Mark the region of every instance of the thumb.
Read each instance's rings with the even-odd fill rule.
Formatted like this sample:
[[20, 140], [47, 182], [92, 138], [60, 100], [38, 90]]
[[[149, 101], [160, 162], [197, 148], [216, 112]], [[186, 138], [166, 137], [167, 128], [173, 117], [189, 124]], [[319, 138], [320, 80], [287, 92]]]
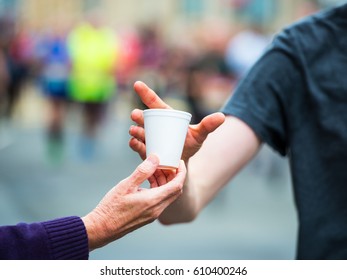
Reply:
[[140, 165], [138, 165], [134, 172], [127, 178], [122, 182], [122, 189], [127, 193], [137, 191], [140, 185], [153, 175], [157, 168], [159, 164], [159, 158], [155, 155], [151, 155], [145, 159]]
[[209, 115], [203, 118], [200, 123], [192, 126], [193, 128], [193, 132], [194, 136], [197, 141], [197, 142], [201, 143], [207, 138], [208, 134], [216, 130], [219, 126], [223, 124], [225, 120], [225, 115], [222, 113], [218, 112]]

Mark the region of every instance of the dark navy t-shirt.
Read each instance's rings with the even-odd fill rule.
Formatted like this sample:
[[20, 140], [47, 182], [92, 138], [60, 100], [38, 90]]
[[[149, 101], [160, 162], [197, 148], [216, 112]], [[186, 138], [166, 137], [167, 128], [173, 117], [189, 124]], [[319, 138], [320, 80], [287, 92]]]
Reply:
[[239, 85], [235, 92], [222, 110], [225, 114], [238, 117], [250, 126], [261, 139], [280, 153], [289, 157], [296, 205], [298, 213], [299, 225], [297, 259], [347, 259], [347, 3], [304, 19], [287, 28], [277, 35], [269, 48]]

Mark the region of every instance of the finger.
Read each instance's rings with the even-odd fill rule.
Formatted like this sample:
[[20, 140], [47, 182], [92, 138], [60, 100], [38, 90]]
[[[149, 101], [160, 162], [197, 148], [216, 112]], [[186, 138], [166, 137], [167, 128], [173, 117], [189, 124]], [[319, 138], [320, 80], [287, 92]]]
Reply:
[[144, 125], [143, 111], [138, 109], [134, 109], [131, 113], [131, 119], [138, 125], [143, 127]]
[[135, 138], [131, 138], [129, 141], [129, 147], [134, 151], [138, 153], [142, 160], [145, 160], [146, 158], [146, 147], [144, 143]]
[[157, 94], [144, 83], [140, 81], [136, 81], [134, 84], [134, 89], [136, 93], [137, 93], [144, 104], [149, 108], [154, 108], [171, 109], [171, 107], [164, 102]]
[[134, 125], [129, 128], [129, 134], [133, 137], [139, 140], [144, 143], [145, 143], [145, 132], [144, 128], [138, 126], [134, 126]]
[[168, 182], [172, 180], [174, 180], [172, 179], [176, 176], [177, 170], [173, 170], [166, 174], [167, 178], [166, 178]]
[[167, 198], [161, 205], [162, 209], [161, 213], [158, 215], [160, 216], [160, 215], [164, 210], [176, 200], [178, 199], [178, 198], [182, 193], [183, 192], [178, 192], [168, 197]]
[[151, 184], [150, 187], [152, 188], [161, 186], [167, 183], [168, 181], [163, 170], [157, 169], [154, 174], [154, 176], [156, 180], [155, 184]]
[[151, 176], [148, 180], [150, 184], [150, 188], [154, 188], [159, 186], [159, 185], [157, 181], [157, 177], [158, 176], [154, 175], [152, 176]]
[[165, 208], [166, 208], [182, 194], [183, 185], [186, 175], [186, 169], [185, 165], [183, 161], [181, 161], [176, 176], [173, 180], [166, 184], [161, 187], [156, 188], [152, 188], [146, 192], [149, 197], [149, 201], [154, 205], [158, 205], [159, 209], [158, 209], [160, 213], [156, 213], [158, 217]]
[[157, 203], [159, 203], [161, 209], [160, 213], [161, 212], [166, 208], [182, 194], [183, 186], [186, 175], [186, 169], [183, 161], [181, 161], [181, 163], [177, 173], [177, 176], [173, 180], [159, 188], [153, 188], [149, 191], [151, 191], [151, 201], [157, 201]]
[[225, 120], [225, 115], [222, 113], [218, 112], [209, 115], [203, 118], [199, 124], [193, 125], [190, 127], [192, 128], [191, 132], [198, 143], [201, 143], [207, 138], [208, 134], [212, 132], [218, 128]]
[[179, 167], [178, 167], [176, 175], [171, 181], [159, 188], [155, 188], [160, 190], [164, 196], [168, 196], [172, 195], [179, 194], [182, 192], [183, 186], [186, 176], [187, 171], [183, 160], [181, 160], [180, 163]]
[[154, 174], [150, 179], [149, 177], [150, 187], [153, 188], [158, 187], [163, 185], [170, 181], [175, 177], [176, 173], [176, 169], [174, 170], [167, 170], [157, 169]]
[[127, 179], [123, 181], [124, 190], [128, 193], [137, 191], [140, 185], [153, 175], [159, 164], [159, 158], [155, 155], [150, 155], [148, 158], [143, 161]]
[[168, 182], [172, 180], [176, 175], [178, 171], [176, 170], [178, 169], [172, 169], [168, 170], [162, 170], [162, 174], [164, 175], [159, 178], [161, 179], [160, 181], [158, 177], [158, 180], [159, 184], [162, 185], [163, 185]]

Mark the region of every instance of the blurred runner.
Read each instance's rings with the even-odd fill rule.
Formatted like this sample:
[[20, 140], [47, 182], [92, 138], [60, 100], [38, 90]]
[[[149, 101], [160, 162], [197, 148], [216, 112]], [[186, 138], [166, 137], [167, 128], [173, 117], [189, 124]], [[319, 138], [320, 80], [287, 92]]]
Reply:
[[71, 61], [71, 71], [69, 83], [70, 98], [83, 106], [83, 132], [80, 145], [82, 155], [84, 159], [90, 159], [94, 157], [95, 147], [95, 138], [97, 134], [97, 128], [101, 121], [107, 105], [114, 94], [116, 89], [115, 70], [117, 55], [117, 43], [114, 31], [101, 25], [98, 17], [94, 14], [85, 21], [73, 28], [68, 37], [68, 48]]
[[64, 135], [63, 131], [64, 127], [64, 118], [68, 95], [68, 90], [67, 85], [69, 74], [69, 58], [66, 46], [66, 32], [60, 28], [56, 28], [44, 37], [39, 43], [40, 57], [42, 65], [41, 76], [41, 82], [44, 93], [47, 97], [49, 109], [48, 123], [47, 127], [48, 149], [47, 151], [49, 158], [55, 162], [60, 162], [63, 155]]

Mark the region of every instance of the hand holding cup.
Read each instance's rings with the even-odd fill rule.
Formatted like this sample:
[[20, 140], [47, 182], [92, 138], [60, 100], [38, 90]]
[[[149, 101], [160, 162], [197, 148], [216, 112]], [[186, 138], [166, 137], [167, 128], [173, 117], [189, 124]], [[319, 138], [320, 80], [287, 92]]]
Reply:
[[[198, 124], [189, 125], [183, 150], [182, 159], [187, 163], [190, 157], [194, 155], [198, 151], [209, 134], [215, 130], [224, 122], [225, 118], [224, 114], [217, 112], [207, 116]], [[129, 142], [129, 147], [139, 154], [142, 159], [146, 159], [146, 148], [148, 141], [145, 137], [144, 124], [144, 115], [142, 110], [134, 109], [131, 114], [131, 119], [138, 125], [134, 126], [131, 126], [129, 132], [132, 137]], [[144, 104], [151, 109], [162, 109], [171, 110], [172, 108], [167, 104], [151, 89], [144, 83], [138, 80], [134, 85], [134, 89]]]

